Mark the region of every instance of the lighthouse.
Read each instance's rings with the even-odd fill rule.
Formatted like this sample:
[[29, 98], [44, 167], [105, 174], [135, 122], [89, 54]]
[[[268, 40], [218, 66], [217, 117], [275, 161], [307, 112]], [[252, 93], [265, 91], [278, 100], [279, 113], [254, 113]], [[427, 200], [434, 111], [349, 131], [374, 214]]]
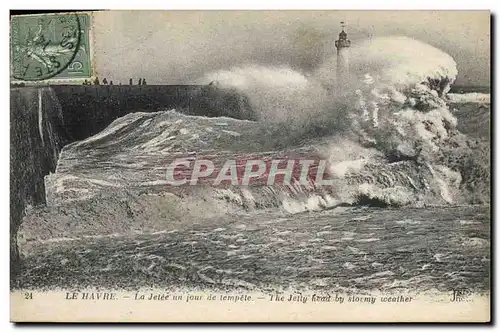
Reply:
[[348, 79], [349, 73], [349, 49], [351, 42], [347, 37], [347, 33], [345, 31], [345, 22], [341, 22], [341, 26], [342, 30], [339, 34], [339, 39], [335, 41], [335, 46], [337, 49], [337, 81], [338, 85], [342, 85], [342, 82], [346, 83]]

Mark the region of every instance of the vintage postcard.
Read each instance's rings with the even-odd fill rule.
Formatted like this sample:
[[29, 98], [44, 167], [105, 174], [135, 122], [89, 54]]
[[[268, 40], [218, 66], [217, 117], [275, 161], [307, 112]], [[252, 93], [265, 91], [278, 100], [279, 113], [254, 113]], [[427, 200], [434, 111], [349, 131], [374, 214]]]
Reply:
[[18, 322], [490, 322], [491, 257], [490, 11], [109, 11], [11, 15], [10, 168], [11, 321]]

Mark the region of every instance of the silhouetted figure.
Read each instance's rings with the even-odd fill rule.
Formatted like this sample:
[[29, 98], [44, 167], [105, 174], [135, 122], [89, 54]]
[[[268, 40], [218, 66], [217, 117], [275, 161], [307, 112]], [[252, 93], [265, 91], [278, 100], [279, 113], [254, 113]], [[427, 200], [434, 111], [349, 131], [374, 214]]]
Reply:
[[147, 85], [145, 78], [143, 78], [142, 81], [142, 85]]
[[138, 85], [141, 85], [142, 80], [143, 79], [139, 78], [138, 83]]
[[109, 85], [113, 85], [113, 81], [111, 80], [109, 84]]
[[94, 81], [94, 85], [100, 85], [99, 79], [97, 76]]
[[133, 85], [133, 80], [131, 77], [129, 80], [129, 85]]
[[105, 78], [104, 78], [102, 83], [105, 85], [109, 84], [108, 83], [107, 79]]

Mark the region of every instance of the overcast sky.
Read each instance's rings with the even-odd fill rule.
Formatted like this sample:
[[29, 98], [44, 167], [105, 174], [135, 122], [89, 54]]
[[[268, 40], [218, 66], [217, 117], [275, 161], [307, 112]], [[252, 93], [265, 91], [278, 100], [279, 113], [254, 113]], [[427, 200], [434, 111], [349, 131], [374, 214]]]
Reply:
[[133, 77], [135, 82], [139, 77], [145, 77], [149, 84], [186, 84], [214, 70], [249, 64], [286, 65], [305, 73], [314, 69], [335, 52], [334, 42], [340, 31], [340, 21], [346, 21], [349, 25], [347, 31], [353, 44], [365, 39], [391, 35], [404, 35], [430, 44], [450, 54], [457, 61], [459, 74], [456, 83], [463, 84], [490, 85], [490, 13], [482, 11], [277, 11], [114, 11], [97, 13], [94, 17], [94, 52], [98, 77], [128, 84], [128, 78]]

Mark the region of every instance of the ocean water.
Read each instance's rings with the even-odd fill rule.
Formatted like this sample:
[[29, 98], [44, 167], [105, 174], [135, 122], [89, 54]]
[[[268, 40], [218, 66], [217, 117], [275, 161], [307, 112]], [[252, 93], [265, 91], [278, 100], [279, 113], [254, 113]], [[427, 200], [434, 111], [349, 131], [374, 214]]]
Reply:
[[[307, 76], [287, 68], [248, 66], [207, 74], [204, 79], [217, 82], [218, 87], [234, 89], [245, 95], [254, 112], [248, 120], [189, 116], [174, 110], [161, 110], [155, 113], [131, 113], [116, 120], [100, 133], [64, 147], [59, 156], [56, 171], [45, 178], [47, 206], [29, 207], [19, 231], [20, 250], [23, 256], [23, 267], [15, 286], [23, 288], [135, 288], [146, 287], [233, 290], [326, 289], [442, 291], [460, 287], [488, 293], [490, 272], [490, 148], [489, 133], [490, 107], [483, 95], [447, 96], [457, 74], [456, 64], [450, 56], [428, 45], [406, 38], [381, 38], [353, 47], [352, 76], [339, 92], [333, 60], [325, 62], [317, 72]], [[321, 159], [329, 161], [327, 173], [334, 178], [334, 186], [319, 186], [311, 179], [311, 186], [262, 185], [236, 186], [212, 186], [209, 182], [191, 186], [172, 187], [164, 180], [169, 163], [176, 158], [202, 159], [208, 156], [218, 166], [228, 159], [283, 158]], [[415, 54], [415, 48], [428, 55]]]
[[[411, 161], [388, 163], [375, 158], [359, 169], [345, 169], [347, 177], [340, 179], [343, 186], [340, 191], [327, 191], [323, 188], [291, 193], [277, 187], [219, 188], [208, 186], [181, 187], [173, 191], [159, 179], [173, 153], [183, 156], [195, 145], [210, 145], [202, 152], [221, 160], [233, 156], [256, 156], [269, 153], [231, 150], [235, 132], [252, 136], [256, 123], [229, 119], [188, 117], [174, 112], [160, 112], [152, 115], [137, 114], [113, 125], [104, 132], [88, 140], [65, 147], [61, 154], [56, 172], [46, 177], [48, 206], [30, 210], [21, 226], [20, 239], [24, 267], [13, 287], [45, 289], [81, 289], [98, 286], [104, 289], [181, 288], [270, 291], [290, 289], [408, 291], [447, 290], [462, 287], [482, 293], [489, 291], [490, 272], [490, 213], [488, 204], [475, 205], [466, 200], [466, 204], [452, 201], [467, 195], [446, 185], [428, 188], [433, 182], [439, 184], [440, 177]], [[352, 201], [366, 183], [379, 187], [378, 200]], [[299, 149], [309, 155], [318, 153], [310, 145]], [[443, 200], [443, 188], [447, 188], [452, 202]], [[399, 184], [401, 191], [390, 191], [395, 184]], [[232, 136], [229, 146], [224, 136]], [[383, 202], [386, 208], [373, 207]], [[405, 201], [404, 190], [411, 194]], [[170, 150], [165, 158], [165, 149]]]
[[104, 289], [182, 288], [193, 289], [212, 289], [220, 291], [246, 291], [312, 290], [400, 291], [419, 292], [434, 290], [445, 292], [459, 288], [465, 288], [480, 293], [488, 293], [490, 276], [490, 213], [488, 207], [474, 206], [430, 207], [426, 209], [386, 209], [364, 208], [338, 209], [288, 215], [265, 212], [236, 216], [206, 225], [200, 224], [144, 234], [84, 237], [39, 243], [31, 248], [29, 256], [24, 259], [24, 271], [18, 282], [21, 288], [64, 289], [81, 289], [97, 287]]

